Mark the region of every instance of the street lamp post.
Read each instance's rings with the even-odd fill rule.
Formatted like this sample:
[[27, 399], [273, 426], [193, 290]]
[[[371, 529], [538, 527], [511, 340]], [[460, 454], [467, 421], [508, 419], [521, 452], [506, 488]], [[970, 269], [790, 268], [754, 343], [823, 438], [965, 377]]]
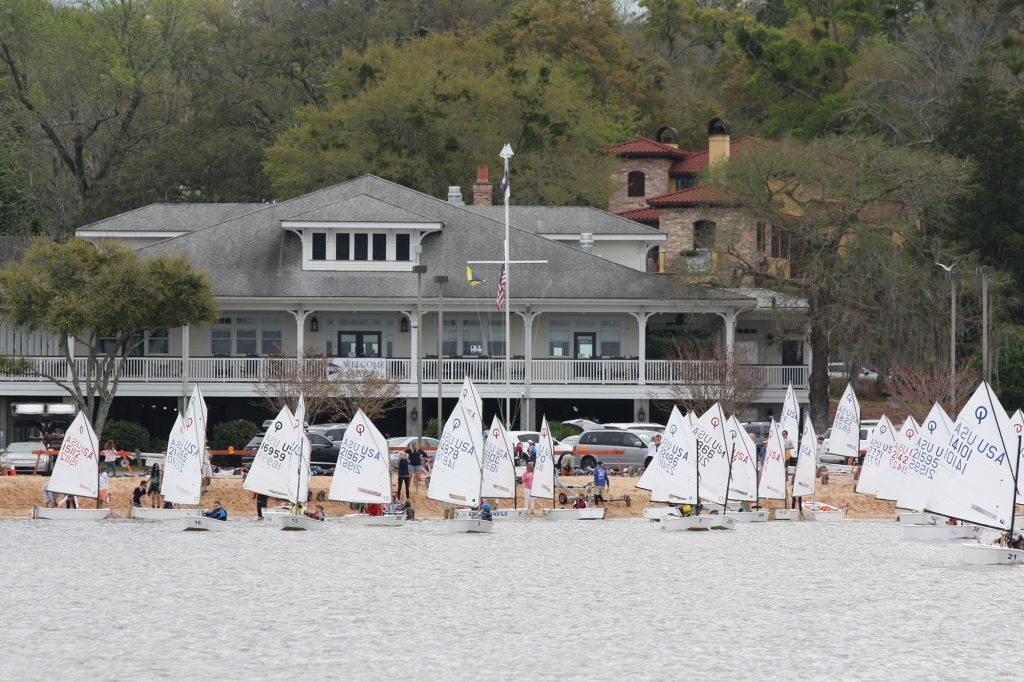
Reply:
[[988, 281], [989, 276], [994, 273], [994, 268], [990, 266], [980, 266], [977, 271], [982, 280], [982, 310], [983, 354], [983, 377], [986, 382], [990, 382], [989, 346], [988, 339], [988, 305], [987, 301]]
[[954, 413], [956, 409], [955, 388], [955, 368], [956, 362], [955, 357], [956, 319], [956, 281], [962, 278], [961, 274], [950, 271], [946, 271], [946, 279], [951, 283], [951, 314], [950, 359], [950, 411]]
[[427, 266], [418, 264], [413, 266], [412, 271], [417, 274], [416, 333], [416, 341], [417, 351], [415, 360], [416, 364], [417, 388], [416, 423], [416, 432], [421, 439], [423, 435], [423, 408], [422, 393], [423, 369], [421, 360], [422, 356], [422, 275], [427, 272]]
[[437, 416], [439, 428], [443, 422], [442, 413], [443, 403], [442, 392], [443, 366], [443, 318], [444, 286], [448, 281], [448, 276], [444, 275], [435, 275], [433, 279], [438, 286], [439, 296], [438, 329], [436, 377], [437, 383]]

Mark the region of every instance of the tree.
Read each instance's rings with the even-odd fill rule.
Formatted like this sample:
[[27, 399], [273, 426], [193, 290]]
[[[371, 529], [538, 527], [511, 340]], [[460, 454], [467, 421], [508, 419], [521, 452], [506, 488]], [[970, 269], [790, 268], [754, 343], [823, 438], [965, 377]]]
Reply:
[[497, 162], [497, 152], [509, 141], [515, 151], [513, 191], [519, 203], [604, 205], [610, 192], [609, 179], [614, 161], [596, 153], [600, 147], [625, 138], [631, 130], [629, 111], [599, 103], [557, 60], [527, 52], [507, 59], [499, 48], [477, 37], [430, 36], [404, 46], [374, 46], [364, 54], [344, 56], [332, 75], [327, 108], [306, 107], [299, 115], [300, 125], [280, 136], [267, 153], [267, 169], [280, 198], [290, 197], [364, 173], [374, 173], [435, 196], [444, 195], [450, 185], [468, 186], [474, 181], [478, 164]]
[[[967, 166], [962, 161], [925, 151], [896, 148], [879, 138], [829, 138], [803, 145], [790, 140], [776, 144], [759, 145], [731, 159], [708, 177], [712, 187], [732, 197], [752, 220], [769, 224], [773, 237], [790, 244], [789, 268], [779, 268], [766, 259], [748, 258], [737, 247], [726, 248], [740, 270], [759, 284], [802, 296], [808, 301], [808, 327], [813, 360], [809, 381], [811, 413], [818, 427], [824, 427], [828, 412], [828, 360], [834, 349], [872, 346], [893, 354], [928, 342], [920, 326], [941, 303], [941, 284], [930, 256], [915, 249], [921, 230], [920, 219], [935, 225], [948, 216], [953, 202], [963, 193]], [[726, 242], [738, 243], [739, 234], [722, 236]]]
[[[42, 330], [74, 341], [74, 348], [65, 343], [63, 350], [69, 376], [53, 374], [39, 368], [32, 371], [66, 390], [91, 419], [98, 434], [102, 434], [110, 404], [116, 395], [126, 357], [141, 344], [147, 330], [164, 330], [216, 319], [217, 308], [207, 275], [194, 269], [183, 257], [162, 256], [142, 261], [135, 252], [115, 244], [97, 247], [76, 237], [62, 244], [39, 238], [29, 248], [22, 259], [0, 269], [0, 307], [9, 323], [31, 330]], [[17, 358], [5, 358], [8, 367], [27, 369]], [[73, 361], [84, 354], [85, 364]]]
[[890, 371], [891, 379], [890, 387], [893, 402], [922, 420], [935, 402], [942, 404], [948, 415], [955, 419], [960, 410], [976, 389], [981, 378], [977, 371], [965, 366], [957, 368], [953, 375], [951, 396], [951, 380], [949, 371], [937, 371], [921, 368], [895, 367]]
[[335, 394], [330, 401], [328, 408], [332, 418], [349, 423], [359, 409], [371, 420], [382, 419], [390, 409], [396, 408], [401, 387], [395, 380], [368, 369], [345, 369], [335, 367], [331, 376], [337, 387]]
[[656, 400], [660, 407], [670, 410], [673, 405], [681, 405], [700, 416], [716, 403], [720, 403], [725, 414], [738, 414], [758, 400], [766, 387], [765, 378], [758, 368], [738, 363], [736, 357], [727, 355], [724, 348], [710, 346], [706, 344], [692, 344], [677, 342], [670, 356], [677, 379], [669, 388], [671, 397], [667, 400]]

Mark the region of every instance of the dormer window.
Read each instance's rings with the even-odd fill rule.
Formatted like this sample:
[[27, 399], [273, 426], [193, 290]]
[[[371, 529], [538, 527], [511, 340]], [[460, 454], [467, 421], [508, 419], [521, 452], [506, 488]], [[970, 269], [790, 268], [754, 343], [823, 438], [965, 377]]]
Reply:
[[312, 260], [326, 260], [326, 234], [321, 232], [312, 234]]

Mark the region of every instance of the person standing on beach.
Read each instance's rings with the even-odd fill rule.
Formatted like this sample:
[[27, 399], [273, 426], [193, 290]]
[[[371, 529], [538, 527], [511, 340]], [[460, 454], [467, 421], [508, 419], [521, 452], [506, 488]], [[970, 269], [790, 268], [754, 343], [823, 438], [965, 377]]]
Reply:
[[98, 494], [96, 500], [96, 508], [100, 509], [109, 496], [108, 488], [109, 486], [109, 478], [106, 470], [104, 470], [99, 473], [98, 484]]
[[610, 482], [607, 469], [603, 465], [603, 461], [598, 461], [593, 473], [595, 490], [594, 499], [594, 503], [604, 503], [604, 495], [606, 491], [610, 493]]
[[263, 511], [266, 507], [268, 502], [268, 498], [265, 494], [257, 493], [253, 493], [256, 500], [257, 515], [259, 519], [264, 519]]
[[147, 494], [147, 485], [145, 480], [143, 479], [133, 491], [132, 498], [132, 506], [137, 507], [142, 507], [142, 500]]
[[521, 478], [524, 492], [524, 506], [528, 514], [532, 514], [534, 507], [534, 500], [532, 496], [532, 486], [534, 479], [534, 468], [535, 466], [533, 462], [528, 462]]
[[403, 483], [405, 487], [407, 501], [410, 495], [410, 465], [409, 450], [401, 452], [398, 462], [398, 480], [396, 501], [401, 499]]
[[416, 483], [417, 493], [418, 494], [420, 482], [424, 474], [424, 461], [426, 453], [423, 451], [421, 442], [417, 439], [415, 449], [410, 444], [409, 463], [409, 469], [413, 482]]
[[156, 508], [160, 505], [160, 490], [161, 472], [159, 464], [154, 463], [150, 472], [150, 478], [148, 490], [149, 499], [151, 507]]
[[112, 440], [108, 440], [103, 451], [102, 451], [104, 466], [106, 471], [110, 477], [114, 477], [116, 474], [116, 469], [117, 451], [114, 443]]

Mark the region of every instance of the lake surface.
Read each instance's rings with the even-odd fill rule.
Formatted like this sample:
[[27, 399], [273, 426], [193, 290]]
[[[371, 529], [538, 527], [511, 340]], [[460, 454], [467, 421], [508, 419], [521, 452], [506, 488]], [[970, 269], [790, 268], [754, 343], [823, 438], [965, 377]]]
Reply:
[[63, 522], [0, 519], [3, 630], [0, 680], [252, 679], [459, 680], [682, 680], [697, 674], [726, 679], [1018, 679], [1015, 642], [1024, 620], [1018, 597], [1024, 587], [1024, 567], [977, 567], [960, 564], [960, 545], [907, 542], [894, 522], [771, 523], [703, 533], [665, 533], [647, 521], [559, 522], [500, 522], [493, 536], [448, 535], [439, 521], [414, 522], [402, 528], [355, 528], [333, 522], [321, 533], [282, 533], [253, 520], [232, 521], [229, 533], [182, 533], [175, 524], [137, 521]]

